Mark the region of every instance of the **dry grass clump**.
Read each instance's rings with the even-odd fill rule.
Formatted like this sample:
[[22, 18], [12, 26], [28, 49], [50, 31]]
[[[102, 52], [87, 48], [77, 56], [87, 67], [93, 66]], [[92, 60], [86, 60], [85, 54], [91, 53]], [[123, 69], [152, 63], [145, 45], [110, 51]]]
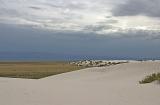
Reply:
[[150, 83], [157, 80], [160, 81], [160, 73], [154, 73], [152, 74], [147, 76], [141, 81], [138, 82], [141, 84]]

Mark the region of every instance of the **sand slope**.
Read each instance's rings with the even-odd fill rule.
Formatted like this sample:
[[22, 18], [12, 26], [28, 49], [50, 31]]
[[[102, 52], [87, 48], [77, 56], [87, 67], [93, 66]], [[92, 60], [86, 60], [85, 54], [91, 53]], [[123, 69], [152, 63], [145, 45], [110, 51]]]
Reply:
[[154, 72], [160, 72], [160, 62], [153, 62], [149, 61], [147, 62], [134, 62], [107, 67], [91, 68], [86, 69], [78, 71], [66, 73], [54, 76], [53, 76], [38, 80], [15, 79], [5, 78], [0, 78], [0, 105], [160, 105], [160, 84], [153, 83], [141, 85], [137, 82], [147, 75]]

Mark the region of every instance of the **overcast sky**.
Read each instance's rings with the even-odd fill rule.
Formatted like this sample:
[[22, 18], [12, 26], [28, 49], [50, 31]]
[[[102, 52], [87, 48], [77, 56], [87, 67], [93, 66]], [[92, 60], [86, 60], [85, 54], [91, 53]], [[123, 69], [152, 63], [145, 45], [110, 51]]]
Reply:
[[160, 57], [160, 0], [0, 0], [0, 52], [36, 52], [55, 53], [60, 55], [64, 55], [85, 56], [85, 55], [109, 57], [131, 57], [135, 58], [142, 57], [155, 58]]

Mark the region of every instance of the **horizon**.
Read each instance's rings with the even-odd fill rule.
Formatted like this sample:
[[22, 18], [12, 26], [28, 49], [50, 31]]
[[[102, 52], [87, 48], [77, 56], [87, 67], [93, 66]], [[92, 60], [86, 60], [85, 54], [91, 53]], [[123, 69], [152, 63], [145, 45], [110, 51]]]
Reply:
[[125, 57], [111, 56], [102, 56], [86, 55], [73, 55], [61, 54], [42, 52], [44, 53], [40, 52], [0, 52], [0, 61], [70, 61], [87, 60], [160, 60], [160, 57], [154, 57], [156, 58], [150, 57], [142, 57], [144, 56], [135, 57], [123, 56]]

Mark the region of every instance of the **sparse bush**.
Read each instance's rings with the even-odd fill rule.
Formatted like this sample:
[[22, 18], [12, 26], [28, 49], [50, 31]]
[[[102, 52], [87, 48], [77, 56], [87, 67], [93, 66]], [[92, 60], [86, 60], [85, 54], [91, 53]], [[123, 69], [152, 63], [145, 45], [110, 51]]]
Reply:
[[138, 82], [141, 84], [150, 83], [157, 80], [160, 81], [160, 73], [154, 73], [152, 74], [147, 76], [141, 81]]

